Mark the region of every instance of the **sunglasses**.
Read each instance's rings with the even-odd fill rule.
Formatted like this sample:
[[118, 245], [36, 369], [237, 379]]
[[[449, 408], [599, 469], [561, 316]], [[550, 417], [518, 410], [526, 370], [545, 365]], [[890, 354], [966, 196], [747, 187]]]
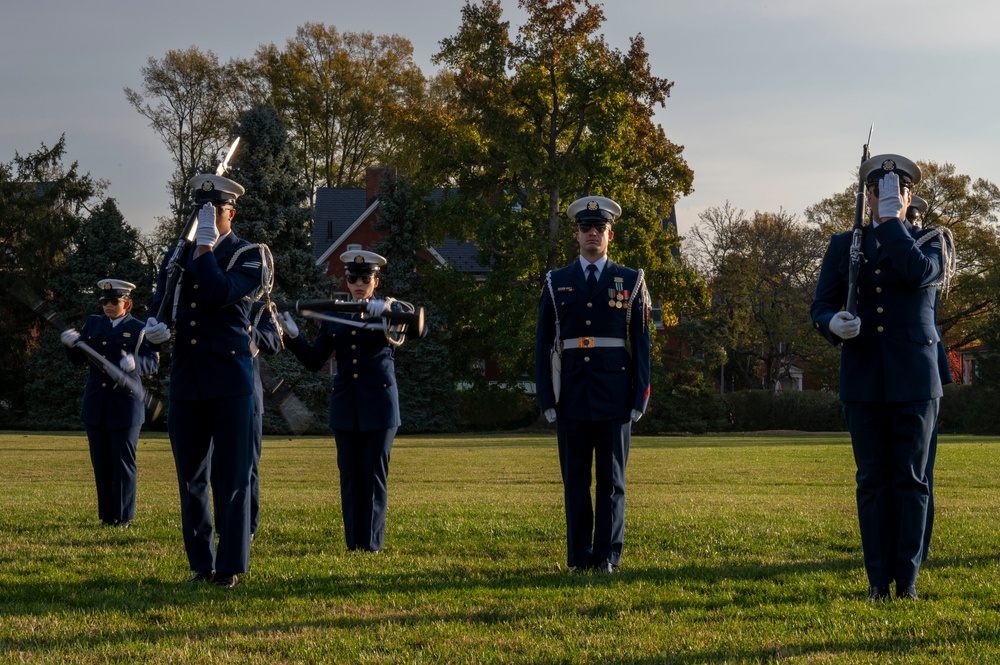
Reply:
[[372, 276], [360, 276], [348, 275], [347, 278], [348, 283], [353, 285], [361, 282], [366, 285], [371, 283], [373, 278]]
[[589, 233], [592, 229], [596, 229], [599, 234], [603, 234], [608, 227], [608, 225], [604, 223], [598, 223], [594, 224], [578, 224], [578, 230], [583, 233]]
[[103, 305], [108, 304], [118, 305], [121, 301], [122, 302], [126, 300], [124, 298], [114, 297], [107, 298], [99, 298], [99, 302]]

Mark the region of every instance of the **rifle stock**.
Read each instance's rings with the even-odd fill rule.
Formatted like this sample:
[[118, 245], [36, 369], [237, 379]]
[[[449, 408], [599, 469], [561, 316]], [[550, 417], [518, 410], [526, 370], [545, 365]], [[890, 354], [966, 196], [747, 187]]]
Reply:
[[[857, 283], [862, 257], [862, 248], [866, 182], [859, 172], [859, 178], [851, 245], [850, 254], [850, 262], [847, 301], [845, 308], [848, 313], [855, 317], [857, 308]], [[874, 124], [871, 125], [868, 140], [864, 145], [860, 164], [863, 165], [870, 157], [870, 145]]]

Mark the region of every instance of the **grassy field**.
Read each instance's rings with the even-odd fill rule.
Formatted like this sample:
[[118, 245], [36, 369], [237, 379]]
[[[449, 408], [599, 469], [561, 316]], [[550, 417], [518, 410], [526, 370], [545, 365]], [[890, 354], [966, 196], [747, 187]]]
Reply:
[[82, 434], [0, 432], [0, 662], [79, 663], [483, 663], [1000, 662], [1000, 490], [996, 482], [1000, 444], [988, 438], [941, 437], [937, 475], [938, 520], [931, 557], [917, 580], [921, 601], [868, 605], [854, 502], [853, 462], [846, 435], [773, 434], [634, 439], [629, 461], [626, 542], [621, 571], [615, 576], [570, 576], [565, 569], [564, 516], [554, 436], [517, 435], [398, 438], [392, 456], [386, 549], [378, 556], [346, 552], [340, 519], [335, 449], [330, 438], [266, 438], [262, 463], [262, 529], [254, 545], [247, 583], [233, 590], [189, 584], [179, 525], [178, 497], [169, 442], [154, 434], [139, 441], [139, 512], [132, 530], [99, 527], [86, 442]]

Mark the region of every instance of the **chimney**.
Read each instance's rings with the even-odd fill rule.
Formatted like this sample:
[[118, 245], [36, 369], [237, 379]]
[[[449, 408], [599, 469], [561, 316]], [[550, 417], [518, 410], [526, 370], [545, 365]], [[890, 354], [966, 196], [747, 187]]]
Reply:
[[376, 199], [379, 191], [382, 178], [387, 175], [390, 178], [395, 179], [398, 175], [398, 167], [366, 167], [366, 206], [370, 206]]

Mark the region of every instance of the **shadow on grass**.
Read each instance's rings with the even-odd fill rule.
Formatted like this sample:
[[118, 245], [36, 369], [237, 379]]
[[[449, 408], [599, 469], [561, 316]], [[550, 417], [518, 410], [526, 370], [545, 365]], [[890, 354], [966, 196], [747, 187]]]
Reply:
[[[256, 636], [305, 630], [355, 631], [390, 624], [405, 628], [433, 624], [477, 624], [485, 631], [507, 631], [567, 618], [611, 622], [595, 625], [595, 630], [612, 630], [625, 604], [637, 616], [666, 615], [677, 612], [709, 613], [718, 609], [752, 613], [768, 607], [779, 613], [794, 612], [794, 607], [858, 600], [858, 613], [880, 611], [866, 604], [862, 588], [845, 598], [840, 585], [815, 581], [815, 576], [833, 573], [849, 578], [861, 564], [854, 558], [774, 564], [747, 563], [669, 567], [626, 567], [613, 576], [577, 575], [541, 568], [531, 562], [513, 568], [509, 560], [493, 571], [480, 560], [449, 560], [434, 567], [398, 572], [399, 555], [375, 556], [344, 554], [330, 562], [337, 569], [318, 574], [261, 571], [248, 577], [247, 583], [233, 590], [149, 576], [131, 581], [108, 576], [64, 584], [28, 579], [0, 584], [0, 617], [27, 617], [30, 625], [52, 615], [82, 627], [74, 634], [52, 635], [42, 631], [0, 640], [0, 653], [72, 654], [122, 645], [190, 640], [211, 641], [230, 635]], [[764, 661], [793, 656], [887, 653], [903, 656], [943, 642], [939, 633], [923, 639], [912, 634], [886, 637], [802, 638], [797, 644], [760, 648], [706, 648], [664, 653], [648, 658], [600, 659], [607, 663], [718, 663], [736, 661]], [[994, 564], [993, 556], [949, 560], [940, 565], [983, 566]], [[961, 632], [961, 641], [998, 638], [997, 628], [983, 629], [977, 633]], [[197, 627], [178, 625], [192, 611], [207, 618]], [[126, 626], [100, 615], [95, 621], [103, 627], [91, 629], [97, 615], [127, 613]], [[574, 608], [554, 610], [547, 601], [554, 601]], [[393, 602], [380, 605], [385, 594], [393, 594]], [[260, 618], [246, 620], [247, 612]], [[366, 604], [366, 612], [353, 611]], [[275, 621], [273, 615], [288, 617]]]

